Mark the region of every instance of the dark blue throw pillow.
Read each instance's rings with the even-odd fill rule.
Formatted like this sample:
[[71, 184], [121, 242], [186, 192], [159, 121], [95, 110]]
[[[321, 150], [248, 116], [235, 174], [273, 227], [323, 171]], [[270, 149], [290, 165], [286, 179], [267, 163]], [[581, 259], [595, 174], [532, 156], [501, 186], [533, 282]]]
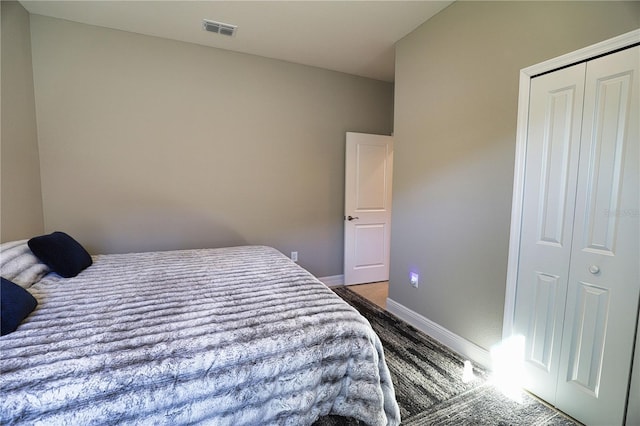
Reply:
[[1, 278], [0, 299], [0, 335], [5, 335], [15, 331], [22, 321], [25, 318], [35, 309], [37, 302], [35, 298], [25, 289], [4, 278]]
[[74, 277], [86, 268], [92, 265], [92, 260], [89, 254], [79, 243], [66, 233], [62, 232], [53, 232], [51, 234], [35, 237], [28, 241], [28, 245], [33, 253], [44, 263], [61, 276], [67, 278]]

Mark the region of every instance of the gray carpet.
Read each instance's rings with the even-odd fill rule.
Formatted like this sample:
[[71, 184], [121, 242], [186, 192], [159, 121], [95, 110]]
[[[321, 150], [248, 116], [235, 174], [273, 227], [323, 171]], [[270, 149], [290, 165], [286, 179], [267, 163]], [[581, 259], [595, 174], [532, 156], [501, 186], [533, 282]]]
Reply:
[[468, 383], [462, 382], [462, 375], [464, 359], [423, 333], [345, 287], [333, 288], [338, 295], [357, 309], [369, 321], [381, 340], [385, 350], [386, 361], [390, 369], [396, 392], [396, 397], [401, 410], [403, 425], [543, 425], [566, 426], [579, 424], [524, 392], [521, 404], [506, 397], [489, 383], [487, 371], [474, 365], [475, 380]]

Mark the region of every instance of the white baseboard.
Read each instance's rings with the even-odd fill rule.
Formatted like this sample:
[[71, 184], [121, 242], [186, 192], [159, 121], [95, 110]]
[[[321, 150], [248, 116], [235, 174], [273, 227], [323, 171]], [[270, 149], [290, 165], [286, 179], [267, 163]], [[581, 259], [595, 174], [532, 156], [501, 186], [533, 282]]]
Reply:
[[333, 276], [321, 277], [317, 278], [327, 286], [332, 287], [344, 285], [344, 275], [335, 275]]
[[436, 323], [387, 297], [387, 310], [398, 317], [461, 355], [466, 358], [488, 369], [491, 369], [491, 361], [490, 352], [463, 338]]

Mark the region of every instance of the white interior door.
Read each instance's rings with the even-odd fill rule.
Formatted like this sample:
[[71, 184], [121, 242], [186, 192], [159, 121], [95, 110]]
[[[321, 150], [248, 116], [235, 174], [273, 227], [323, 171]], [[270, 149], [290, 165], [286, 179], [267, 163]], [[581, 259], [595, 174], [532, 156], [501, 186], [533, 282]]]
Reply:
[[587, 424], [600, 425], [622, 424], [626, 402], [634, 345], [640, 288], [640, 107], [640, 46], [590, 61], [587, 66], [581, 149], [573, 240], [557, 395], [557, 405]]
[[525, 335], [525, 387], [572, 416], [588, 425], [619, 425], [623, 423], [633, 356], [640, 292], [640, 121], [640, 46], [534, 78], [531, 82], [519, 258], [514, 323], [514, 333]]
[[345, 220], [344, 267], [345, 285], [383, 281], [389, 280], [391, 201], [393, 150], [393, 137], [387, 136], [347, 132], [346, 138], [345, 195]]
[[532, 79], [529, 108], [530, 125], [527, 134], [526, 176], [523, 198], [523, 207], [514, 328], [516, 333], [525, 336], [524, 387], [551, 403], [555, 400], [563, 321], [570, 263], [578, 163], [580, 146], [585, 68], [584, 63]]

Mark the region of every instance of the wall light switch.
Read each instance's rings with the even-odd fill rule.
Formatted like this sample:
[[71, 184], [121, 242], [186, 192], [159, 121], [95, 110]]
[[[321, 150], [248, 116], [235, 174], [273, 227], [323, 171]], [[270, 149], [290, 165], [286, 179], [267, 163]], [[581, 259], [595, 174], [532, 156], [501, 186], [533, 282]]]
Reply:
[[291, 254], [291, 260], [295, 262], [299, 261], [298, 260], [298, 252], [296, 251], [292, 251]]

